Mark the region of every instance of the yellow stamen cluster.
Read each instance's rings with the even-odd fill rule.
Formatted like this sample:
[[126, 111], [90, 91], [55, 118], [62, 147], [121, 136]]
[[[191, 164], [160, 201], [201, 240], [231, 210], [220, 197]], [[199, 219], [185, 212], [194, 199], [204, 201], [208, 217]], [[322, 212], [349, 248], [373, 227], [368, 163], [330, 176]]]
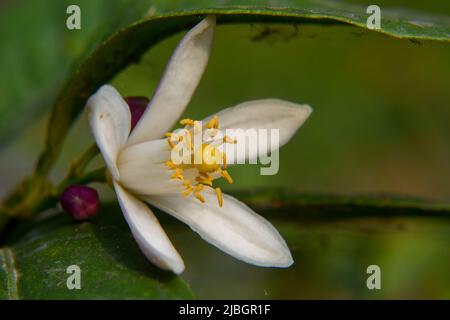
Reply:
[[221, 190], [218, 186], [216, 189], [215, 189], [218, 200], [219, 206], [222, 207], [223, 203], [222, 191]]
[[[182, 180], [182, 184], [185, 189], [181, 194], [186, 197], [192, 195], [204, 204], [205, 200], [201, 193], [205, 186], [213, 186], [214, 175], [224, 178], [229, 184], [233, 183], [233, 179], [227, 171], [227, 161], [225, 153], [220, 152], [216, 147], [211, 144], [203, 143], [196, 151], [192, 142], [192, 136], [201, 130], [201, 126], [199, 122], [191, 119], [184, 119], [180, 121], [181, 125], [187, 126], [188, 133], [173, 140], [173, 133], [166, 133], [168, 143], [171, 149], [175, 148], [177, 144], [181, 142], [185, 143], [191, 154], [192, 160], [196, 157], [201, 159], [201, 163], [196, 163], [193, 161], [189, 164], [182, 164], [178, 165], [170, 160], [164, 163], [173, 172], [170, 178]], [[184, 170], [188, 169], [197, 169], [198, 174], [192, 182], [184, 176]], [[219, 129], [219, 121], [216, 115], [205, 125], [209, 129]], [[223, 203], [223, 197], [221, 189], [218, 186], [215, 190], [219, 206], [222, 207]], [[237, 141], [227, 136], [223, 136], [223, 143], [230, 143], [235, 144]], [[214, 161], [215, 157], [222, 160], [218, 162]]]
[[209, 129], [218, 129], [219, 125], [218, 117], [216, 116], [215, 116], [207, 123], [206, 127]]

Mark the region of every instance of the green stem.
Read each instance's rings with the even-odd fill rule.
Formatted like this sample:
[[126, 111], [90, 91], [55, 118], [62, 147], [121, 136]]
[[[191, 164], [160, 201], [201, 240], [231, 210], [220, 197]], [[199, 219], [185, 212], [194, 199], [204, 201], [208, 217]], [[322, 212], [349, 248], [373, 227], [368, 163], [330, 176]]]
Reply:
[[57, 187], [55, 193], [44, 198], [31, 208], [31, 214], [34, 215], [45, 210], [49, 209], [53, 207], [57, 204], [62, 193], [68, 186], [76, 184], [85, 184], [97, 182], [98, 183], [106, 183], [106, 169], [107, 168], [103, 167], [92, 171], [84, 175], [76, 177], [68, 177], [61, 182]]
[[97, 169], [85, 174], [85, 171], [90, 162], [99, 154], [99, 150], [95, 144], [85, 151], [78, 160], [73, 163], [66, 178], [55, 188], [44, 176], [37, 174], [29, 178], [20, 184], [17, 188], [6, 200], [3, 207], [0, 208], [0, 234], [11, 218], [29, 219], [41, 211], [54, 207], [57, 203], [61, 194], [69, 185], [76, 184], [85, 184], [95, 182], [106, 182], [106, 176], [105, 178], [106, 168]]
[[93, 158], [94, 159], [99, 153], [99, 149], [95, 143], [84, 152], [78, 160], [73, 163], [66, 178], [58, 184], [54, 193], [45, 197], [38, 202], [36, 204], [31, 211], [32, 215], [55, 206], [58, 201], [61, 194], [68, 186], [76, 184], [86, 184], [94, 182], [105, 182], [105, 167], [97, 169], [86, 174], [84, 173], [86, 168]]
[[58, 185], [56, 194], [61, 194], [64, 190], [66, 188], [71, 185], [76, 184], [86, 184], [95, 182], [104, 183], [106, 182], [106, 169], [107, 168], [104, 167], [97, 169], [90, 172], [89, 173], [78, 176], [70, 176], [65, 179]]
[[81, 176], [84, 172], [86, 168], [91, 161], [93, 159], [99, 154], [99, 150], [96, 144], [94, 144], [88, 148], [82, 155], [78, 160], [73, 163], [69, 172], [68, 177], [75, 176]]

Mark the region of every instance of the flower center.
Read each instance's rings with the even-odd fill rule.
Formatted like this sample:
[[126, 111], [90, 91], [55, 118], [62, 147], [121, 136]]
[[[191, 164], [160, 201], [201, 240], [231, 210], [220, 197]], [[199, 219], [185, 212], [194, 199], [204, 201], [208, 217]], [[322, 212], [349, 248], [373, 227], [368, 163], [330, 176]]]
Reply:
[[[219, 178], [224, 178], [229, 184], [233, 183], [233, 179], [227, 171], [226, 153], [219, 150], [218, 147], [223, 144], [234, 144], [237, 142], [226, 135], [217, 140], [219, 124], [217, 116], [215, 116], [205, 125], [209, 131], [210, 137], [209, 142], [202, 142], [197, 148], [193, 142], [193, 135], [202, 131], [202, 127], [199, 121], [195, 121], [191, 119], [183, 119], [179, 123], [186, 126], [183, 134], [166, 133], [168, 143], [172, 150], [182, 146], [187, 153], [187, 161], [178, 164], [171, 160], [167, 161], [165, 165], [174, 172], [170, 178], [182, 180], [184, 189], [181, 194], [186, 197], [192, 194], [203, 204], [205, 200], [201, 193], [205, 185], [213, 188], [213, 180]], [[222, 207], [223, 201], [222, 190], [217, 186], [215, 190], [219, 206]]]

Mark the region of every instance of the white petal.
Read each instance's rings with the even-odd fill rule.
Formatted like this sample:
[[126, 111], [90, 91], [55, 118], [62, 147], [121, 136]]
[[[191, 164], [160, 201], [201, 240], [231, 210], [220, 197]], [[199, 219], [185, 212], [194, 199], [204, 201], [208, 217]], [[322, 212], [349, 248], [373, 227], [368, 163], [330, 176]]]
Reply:
[[166, 167], [164, 163], [170, 159], [170, 150], [167, 139], [159, 139], [137, 144], [124, 148], [120, 153], [117, 162], [120, 174], [120, 183], [135, 194], [146, 195], [172, 193], [181, 193], [182, 181], [177, 179], [171, 179], [173, 171]]
[[147, 205], [132, 195], [124, 189], [115, 181], [114, 185], [119, 202], [125, 218], [131, 230], [133, 235], [141, 250], [148, 259], [157, 266], [163, 269], [172, 271], [177, 274], [183, 273], [184, 267], [184, 262], [174, 247], [159, 223], [157, 219]]
[[215, 16], [208, 16], [187, 33], [176, 49], [167, 66], [163, 77], [144, 114], [133, 131], [128, 142], [130, 145], [148, 140], [160, 138], [171, 128], [180, 117], [191, 98], [202, 76], [207, 64], [209, 58], [212, 42], [215, 24]]
[[100, 150], [109, 169], [115, 178], [119, 178], [119, 173], [116, 164], [117, 157], [120, 150], [125, 144], [129, 136], [131, 124], [131, 116], [128, 105], [114, 87], [108, 85], [104, 85], [93, 95], [89, 99], [87, 103], [89, 122], [93, 135]]
[[170, 160], [170, 155], [171, 149], [168, 143], [167, 139], [158, 139], [156, 140], [152, 140], [130, 146], [125, 146], [121, 151], [118, 158], [118, 164], [124, 164], [128, 162], [132, 162], [136, 161], [140, 158], [144, 157], [146, 163], [156, 164], [160, 164]]
[[[223, 134], [227, 134], [232, 138], [237, 138], [238, 144], [235, 154], [227, 155], [229, 163], [234, 164], [238, 162], [243, 163], [245, 160], [254, 159], [260, 154], [266, 155], [268, 151], [273, 151], [287, 143], [309, 116], [312, 111], [311, 107], [307, 105], [301, 105], [286, 101], [275, 99], [264, 99], [245, 102], [233, 107], [225, 109], [215, 115], [218, 116], [220, 128]], [[238, 135], [234, 134], [226, 129], [242, 129], [245, 136], [245, 130], [253, 131], [258, 133], [258, 140], [260, 136], [257, 130], [262, 129], [268, 129], [267, 136], [270, 142], [271, 129], [279, 129], [279, 144], [270, 143], [266, 149], [262, 148], [249, 148], [249, 143], [246, 143], [246, 152], [242, 153], [237, 152], [239, 149], [239, 143], [243, 143], [242, 134], [240, 140]], [[211, 116], [203, 120], [203, 126], [213, 117]], [[256, 141], [252, 140], [255, 145], [259, 143]]]
[[205, 188], [202, 194], [207, 202], [201, 203], [191, 196], [187, 198], [179, 196], [155, 196], [144, 198], [148, 202], [187, 224], [204, 239], [220, 249], [236, 258], [255, 265], [270, 267], [288, 267], [294, 262], [285, 242], [276, 229], [266, 220], [257, 214], [244, 204], [236, 199], [228, 195], [224, 195], [222, 209], [218, 205], [214, 190], [210, 188]]

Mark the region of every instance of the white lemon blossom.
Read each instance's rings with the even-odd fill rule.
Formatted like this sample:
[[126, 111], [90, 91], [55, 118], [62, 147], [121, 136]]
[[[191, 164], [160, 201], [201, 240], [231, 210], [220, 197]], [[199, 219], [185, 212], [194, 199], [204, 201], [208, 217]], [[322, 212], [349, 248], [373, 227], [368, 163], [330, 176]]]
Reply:
[[[213, 179], [224, 177], [231, 183], [231, 178], [222, 165], [205, 168], [200, 165], [193, 165], [184, 169], [170, 162], [171, 145], [165, 134], [177, 121], [194, 93], [208, 62], [215, 25], [215, 16], [208, 16], [188, 32], [177, 47], [166, 68], [164, 75], [145, 112], [131, 133], [131, 115], [127, 104], [122, 97], [112, 86], [104, 85], [87, 102], [91, 129], [112, 177], [114, 187], [125, 218], [141, 250], [150, 261], [161, 268], [180, 274], [184, 269], [184, 263], [146, 202], [164, 211], [187, 224], [205, 240], [238, 259], [258, 266], [275, 267], [289, 267], [294, 261], [284, 240], [273, 226], [243, 203], [228, 195], [221, 193], [220, 189], [211, 188]], [[311, 112], [311, 107], [273, 99], [246, 102], [223, 110], [217, 114], [204, 120], [209, 126], [217, 128], [220, 122], [221, 129], [231, 128], [280, 129], [279, 146], [285, 144], [303, 123]], [[188, 128], [195, 123], [188, 119], [181, 122]]]

